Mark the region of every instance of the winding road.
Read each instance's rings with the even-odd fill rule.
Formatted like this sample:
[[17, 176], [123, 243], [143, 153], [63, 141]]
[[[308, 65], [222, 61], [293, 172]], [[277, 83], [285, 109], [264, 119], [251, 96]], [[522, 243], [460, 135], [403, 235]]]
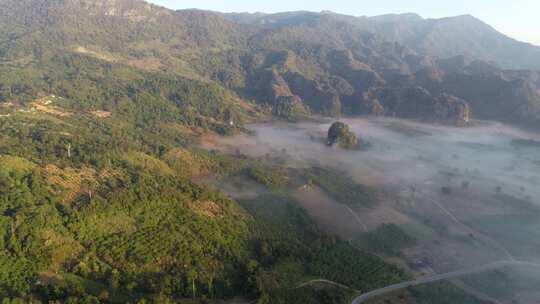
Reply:
[[307, 282], [301, 284], [294, 288], [296, 289], [303, 288], [303, 287], [318, 283], [321, 283], [331, 285], [345, 289], [350, 290], [354, 292], [358, 293], [361, 291], [354, 289], [353, 289], [347, 286], [330, 280], [322, 279], [314, 279]]
[[365, 293], [355, 298], [352, 302], [352, 304], [358, 304], [363, 303], [369, 299], [378, 296], [402, 289], [409, 287], [445, 280], [459, 278], [468, 275], [501, 268], [508, 266], [518, 266], [540, 268], [540, 264], [514, 260], [509, 261], [502, 261], [496, 262], [473, 268], [440, 274], [427, 277], [417, 278], [419, 279], [404, 282], [388, 286]]

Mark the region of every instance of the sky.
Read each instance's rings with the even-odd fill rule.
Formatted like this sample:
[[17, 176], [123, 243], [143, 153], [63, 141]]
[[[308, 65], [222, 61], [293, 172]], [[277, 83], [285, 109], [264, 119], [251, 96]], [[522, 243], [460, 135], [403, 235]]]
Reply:
[[148, 0], [150, 2], [173, 9], [179, 9], [194, 8], [224, 12], [260, 12], [271, 13], [287, 11], [306, 10], [315, 12], [326, 10], [349, 15], [362, 16], [371, 16], [392, 13], [403, 13], [414, 12], [425, 18], [437, 18], [460, 15], [469, 14], [481, 19], [503, 33], [513, 38], [535, 44], [540, 46], [540, 0], [265, 0]]

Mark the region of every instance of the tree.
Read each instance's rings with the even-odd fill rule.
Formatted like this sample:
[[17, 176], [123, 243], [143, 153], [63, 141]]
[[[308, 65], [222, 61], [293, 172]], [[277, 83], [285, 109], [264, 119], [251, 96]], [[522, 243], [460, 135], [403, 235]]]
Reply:
[[443, 186], [442, 188], [441, 186], [441, 191], [444, 195], [448, 195], [452, 194], [452, 188], [448, 186]]
[[193, 268], [188, 271], [187, 276], [188, 281], [191, 285], [192, 293], [193, 298], [196, 298], [197, 294], [196, 285], [196, 280], [198, 277], [197, 271]]

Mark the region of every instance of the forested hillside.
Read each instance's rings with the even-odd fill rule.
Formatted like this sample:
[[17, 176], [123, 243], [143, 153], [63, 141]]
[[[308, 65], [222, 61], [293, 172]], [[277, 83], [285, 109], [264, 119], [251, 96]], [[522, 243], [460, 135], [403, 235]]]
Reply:
[[[370, 114], [394, 116], [461, 125], [473, 118], [491, 119], [538, 128], [540, 113], [539, 77], [537, 72], [503, 70], [497, 66], [497, 52], [485, 57], [481, 51], [470, 53], [457, 49], [447, 53], [432, 49], [431, 45], [471, 45], [468, 39], [477, 39], [473, 37], [438, 35], [436, 39], [446, 39], [444, 43], [425, 38], [430, 45], [417, 49], [408, 41], [419, 40], [410, 35], [433, 23], [433, 27], [443, 24], [446, 32], [455, 33], [462, 28], [481, 28], [504, 49], [520, 49], [512, 40], [499, 38], [500, 34], [479, 22], [469, 22], [464, 18], [448, 21], [433, 22], [405, 16], [385, 16], [374, 18], [359, 18], [329, 13], [287, 13], [272, 15], [223, 14], [195, 10], [173, 11], [135, 0], [117, 1], [65, 0], [44, 1], [30, 0], [19, 1], [2, 0], [0, 4], [2, 76], [0, 100], [27, 100], [40, 94], [66, 94], [58, 83], [64, 78], [84, 81], [104, 79], [103, 71], [88, 69], [73, 69], [72, 60], [92, 62], [88, 66], [121, 66], [137, 75], [114, 75], [129, 82], [143, 74], [159, 74], [215, 84], [231, 95], [271, 108], [274, 115], [291, 120], [299, 119], [311, 113], [330, 115], [349, 115]], [[392, 31], [399, 24], [411, 31]], [[495, 49], [483, 44], [477, 48]], [[511, 51], [500, 51], [507, 55]]]
[[[288, 192], [291, 185], [272, 167], [242, 156], [231, 156], [189, 148], [200, 132], [232, 131], [237, 129], [221, 129], [222, 124], [206, 125], [204, 120], [190, 120], [173, 106], [160, 108], [160, 99], [146, 95], [149, 108], [137, 106], [137, 99], [128, 104], [126, 111], [97, 112], [70, 106], [63, 98], [50, 96], [31, 104], [29, 110], [14, 112], [0, 120], [0, 223], [2, 227], [0, 257], [0, 296], [25, 301], [111, 302], [115, 303], [148, 301], [158, 303], [189, 298], [225, 299], [240, 295], [249, 298], [259, 298], [261, 303], [289, 303], [287, 299], [294, 296], [301, 302], [309, 299], [322, 303], [344, 302], [350, 295], [348, 291], [332, 290], [319, 294], [306, 287], [299, 292], [290, 289], [311, 277], [327, 277], [359, 289], [370, 289], [406, 278], [403, 271], [330, 236], [324, 235], [288, 195], [269, 194], [238, 204], [215, 190], [191, 181], [195, 176], [212, 176], [219, 179], [238, 176], [260, 184], [271, 192]], [[197, 91], [197, 86], [190, 82], [175, 82], [175, 88]], [[369, 269], [370, 276], [356, 281], [349, 276], [351, 266], [358, 275]], [[218, 98], [205, 88], [202, 93]], [[192, 95], [178, 95], [185, 99]]]

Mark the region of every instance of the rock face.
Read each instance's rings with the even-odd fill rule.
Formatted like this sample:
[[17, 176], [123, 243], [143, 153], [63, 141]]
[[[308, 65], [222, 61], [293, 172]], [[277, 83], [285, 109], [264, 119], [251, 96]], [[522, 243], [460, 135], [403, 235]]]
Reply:
[[464, 126], [468, 124], [470, 120], [471, 113], [469, 104], [464, 100], [454, 96], [442, 93], [436, 100], [435, 109], [434, 108], [435, 117], [437, 120], [445, 122], [458, 126]]
[[350, 131], [349, 127], [345, 124], [341, 122], [336, 122], [331, 125], [328, 131], [328, 140], [327, 142], [329, 146], [337, 145], [344, 149], [359, 149], [359, 141], [355, 134]]
[[414, 87], [386, 88], [379, 88], [373, 89], [363, 96], [363, 100], [360, 105], [362, 114], [385, 115], [403, 118], [417, 119], [429, 122], [437, 122], [460, 126], [466, 125], [470, 119], [471, 113], [469, 104], [465, 101], [455, 96], [444, 93], [435, 96], [424, 88], [416, 86]]

